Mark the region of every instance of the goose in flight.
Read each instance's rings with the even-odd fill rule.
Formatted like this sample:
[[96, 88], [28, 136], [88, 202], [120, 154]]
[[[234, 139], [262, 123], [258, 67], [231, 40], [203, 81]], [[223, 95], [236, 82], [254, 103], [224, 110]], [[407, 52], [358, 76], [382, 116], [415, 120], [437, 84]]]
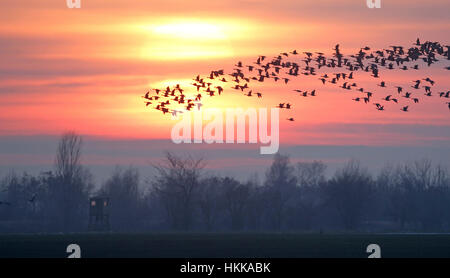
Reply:
[[435, 81], [432, 80], [428, 77], [422, 80], [429, 82], [432, 86], [433, 86], [435, 82]]
[[216, 86], [216, 87], [218, 90], [218, 94], [221, 95], [221, 93], [222, 93], [224, 89], [220, 86]]
[[416, 83], [414, 86], [411, 87], [415, 89], [419, 89], [419, 88], [421, 81], [419, 80], [415, 80], [417, 81], [412, 81]]
[[373, 104], [376, 106], [377, 110], [384, 110], [384, 106], [380, 105], [382, 104], [377, 103]]
[[446, 91], [448, 92], [442, 92], [439, 94], [441, 98], [442, 97], [449, 98], [450, 96], [450, 91]]

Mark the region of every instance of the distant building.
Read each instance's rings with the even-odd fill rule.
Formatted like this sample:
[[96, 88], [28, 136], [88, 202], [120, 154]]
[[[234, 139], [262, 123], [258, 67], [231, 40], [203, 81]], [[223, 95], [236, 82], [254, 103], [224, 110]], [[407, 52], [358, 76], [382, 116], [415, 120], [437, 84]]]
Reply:
[[109, 197], [93, 197], [90, 198], [89, 221], [89, 225], [88, 227], [89, 231], [110, 231], [109, 214]]

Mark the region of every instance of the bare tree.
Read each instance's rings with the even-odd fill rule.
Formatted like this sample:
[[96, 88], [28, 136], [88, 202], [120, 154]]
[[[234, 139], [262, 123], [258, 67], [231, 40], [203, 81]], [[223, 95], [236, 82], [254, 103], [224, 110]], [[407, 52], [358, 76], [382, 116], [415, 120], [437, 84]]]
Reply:
[[257, 174], [253, 174], [247, 181], [246, 183], [249, 188], [251, 193], [247, 202], [246, 208], [247, 220], [246, 226], [247, 224], [248, 229], [255, 230], [261, 229], [264, 222], [264, 215], [266, 207], [266, 203], [264, 201], [264, 187], [259, 185], [260, 183]]
[[81, 224], [86, 217], [88, 195], [93, 186], [91, 173], [81, 165], [81, 156], [82, 138], [74, 132], [68, 132], [63, 134], [59, 142], [55, 161], [56, 183], [50, 186], [51, 195], [54, 197], [53, 201], [56, 202], [55, 206], [59, 213], [60, 220], [63, 226], [63, 230], [67, 231], [74, 228], [73, 226]]
[[82, 138], [74, 132], [70, 131], [62, 135], [62, 136], [59, 142], [55, 163], [56, 175], [63, 179], [66, 182], [70, 182], [80, 173], [81, 169], [80, 158], [81, 158]]
[[139, 195], [139, 173], [137, 169], [130, 166], [128, 169], [123, 170], [117, 166], [112, 175], [105, 183], [100, 190], [100, 194], [107, 195], [110, 199], [110, 211], [111, 217], [110, 219], [113, 230], [131, 230], [135, 228], [133, 224], [136, 221], [130, 216], [138, 217], [138, 210], [140, 202]]
[[200, 175], [204, 165], [203, 159], [196, 159], [190, 156], [183, 158], [167, 152], [165, 159], [162, 163], [153, 166], [157, 172], [155, 179], [152, 183], [154, 189], [159, 196], [167, 212], [172, 228], [177, 229], [187, 230], [191, 227], [194, 207], [194, 197], [200, 183]]
[[403, 199], [399, 203], [398, 208], [401, 213], [399, 218], [401, 225], [410, 224], [412, 228], [426, 230], [438, 230], [442, 228], [442, 224], [446, 216], [447, 206], [446, 196], [448, 196], [448, 175], [446, 169], [439, 165], [434, 168], [431, 160], [423, 159], [399, 167], [399, 192], [394, 196], [397, 201], [401, 198]]
[[294, 169], [290, 163], [288, 156], [277, 154], [274, 157], [273, 163], [266, 173], [266, 182], [265, 180], [266, 196], [269, 207], [268, 209], [269, 217], [272, 221], [272, 225], [274, 229], [279, 230], [282, 226], [284, 219], [286, 209], [290, 201], [294, 201], [293, 197], [296, 195], [296, 179], [294, 175]]
[[323, 162], [315, 160], [311, 162], [300, 162], [295, 165], [295, 175], [297, 179], [298, 190], [298, 194], [296, 194], [295, 207], [290, 209], [291, 216], [288, 217], [289, 225], [294, 228], [307, 230], [311, 229], [313, 221], [318, 218], [316, 214], [319, 208], [323, 203], [323, 199], [320, 194], [317, 194], [322, 185], [326, 184], [325, 170], [326, 172], [327, 167]]
[[345, 228], [349, 230], [357, 229], [365, 214], [369, 204], [370, 196], [373, 185], [372, 178], [366, 169], [361, 167], [358, 161], [351, 160], [343, 169], [337, 171], [335, 175], [324, 188], [327, 201], [337, 212], [339, 215]]
[[299, 186], [317, 186], [325, 181], [325, 177], [326, 165], [321, 161], [315, 161], [311, 162], [301, 162], [297, 163], [296, 167], [296, 171], [297, 181]]
[[216, 177], [210, 177], [202, 180], [198, 196], [198, 202], [202, 219], [206, 227], [207, 231], [211, 231], [216, 220], [219, 209], [220, 211], [219, 204], [220, 197], [219, 194], [219, 186], [221, 182], [220, 178]]
[[251, 188], [250, 184], [243, 184], [236, 180], [232, 178], [227, 177], [222, 180], [223, 193], [224, 193], [223, 199], [224, 205], [230, 216], [231, 220], [231, 228], [234, 230], [239, 230], [243, 229], [244, 225], [245, 215], [245, 211], [248, 205], [251, 194]]

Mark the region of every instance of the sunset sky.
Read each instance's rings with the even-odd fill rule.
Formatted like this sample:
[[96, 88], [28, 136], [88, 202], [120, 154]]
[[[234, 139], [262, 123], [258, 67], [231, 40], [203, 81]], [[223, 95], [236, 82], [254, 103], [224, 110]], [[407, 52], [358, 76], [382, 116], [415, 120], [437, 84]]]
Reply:
[[[84, 163], [101, 177], [116, 165], [134, 165], [144, 169], [163, 155], [163, 149], [202, 155], [210, 162], [208, 168], [228, 174], [249, 175], [264, 169], [273, 157], [260, 155], [258, 145], [175, 145], [170, 140], [170, 131], [175, 121], [155, 110], [146, 108], [141, 97], [148, 89], [189, 83], [197, 74], [208, 75], [211, 70], [224, 69], [230, 73], [237, 61], [252, 62], [260, 55], [272, 56], [295, 49], [299, 51], [321, 51], [330, 56], [337, 42], [345, 55], [355, 54], [363, 46], [381, 49], [394, 45], [410, 46], [417, 38], [449, 44], [450, 16], [450, 2], [446, 0], [429, 1], [407, 0], [394, 1], [382, 0], [382, 9], [368, 9], [364, 0], [271, 1], [267, 0], [160, 0], [82, 0], [82, 9], [68, 9], [65, 0], [2, 0], [0, 12], [0, 176], [12, 169], [36, 172], [52, 167], [58, 135], [71, 129], [85, 137]], [[426, 99], [406, 113], [399, 111], [401, 106], [387, 105], [387, 111], [380, 112], [370, 106], [352, 101], [353, 93], [343, 93], [338, 88], [322, 84], [316, 77], [303, 77], [288, 85], [269, 82], [259, 86], [263, 99], [249, 98], [228, 88], [222, 96], [205, 100], [207, 107], [272, 107], [279, 102], [291, 102], [295, 110], [280, 113], [280, 152], [290, 154], [293, 162], [320, 159], [336, 168], [349, 158], [357, 158], [370, 167], [381, 168], [386, 161], [396, 162], [427, 158], [450, 166], [450, 111], [439, 97]], [[392, 85], [410, 85], [411, 81], [429, 76], [437, 82], [433, 91], [448, 91], [450, 87], [449, 72], [442, 68], [450, 64], [442, 59], [437, 65], [418, 71], [381, 71], [381, 79]], [[366, 89], [377, 91], [377, 83], [366, 74], [360, 73], [360, 79]], [[316, 98], [301, 98], [293, 93], [292, 89], [318, 90]], [[289, 117], [295, 117], [295, 122], [285, 121]], [[375, 96], [382, 99], [384, 92]]]

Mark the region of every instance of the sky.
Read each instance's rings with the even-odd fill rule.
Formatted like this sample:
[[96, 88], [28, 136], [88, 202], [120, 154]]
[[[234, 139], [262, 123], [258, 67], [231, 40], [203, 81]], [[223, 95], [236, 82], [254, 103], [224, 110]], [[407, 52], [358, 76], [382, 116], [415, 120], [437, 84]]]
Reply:
[[[169, 138], [174, 121], [158, 112], [145, 106], [141, 97], [149, 88], [161, 88], [179, 83], [187, 86], [197, 74], [208, 75], [211, 70], [222, 69], [230, 72], [238, 61], [251, 63], [260, 55], [273, 56], [295, 49], [299, 51], [321, 51], [331, 56], [333, 46], [339, 43], [344, 54], [352, 54], [367, 45], [375, 49], [387, 48], [391, 45], [410, 45], [418, 38], [448, 44], [450, 2], [445, 0], [429, 1], [383, 1], [381, 9], [368, 9], [365, 0], [273, 1], [259, 0], [167, 0], [155, 1], [133, 0], [83, 0], [81, 9], [68, 9], [65, 0], [2, 0], [0, 14], [0, 176], [11, 170], [37, 172], [52, 168], [58, 136], [71, 129], [84, 137], [83, 163], [92, 168], [100, 183], [116, 165], [133, 165], [151, 173], [150, 164], [158, 161], [166, 150], [203, 156], [208, 162], [208, 170], [243, 177], [262, 172], [271, 163], [272, 155], [259, 155], [259, 148], [253, 145], [189, 144], [175, 145]], [[345, 95], [335, 87], [323, 86], [317, 78], [301, 77], [285, 86], [271, 82], [256, 87], [264, 95], [261, 100], [246, 97], [227, 89], [221, 97], [204, 100], [207, 107], [270, 107], [282, 100], [292, 103], [295, 110], [280, 113], [280, 152], [289, 154], [293, 162], [320, 159], [335, 169], [353, 157], [373, 169], [382, 168], [386, 162], [400, 162], [427, 158], [450, 167], [450, 125], [448, 108], [438, 99], [427, 99], [408, 113], [402, 113], [395, 105], [382, 112], [352, 101], [353, 94]], [[380, 73], [389, 85], [409, 84], [413, 80], [431, 75], [436, 82], [434, 90], [449, 90], [450, 81], [441, 61], [437, 65], [418, 71]], [[298, 88], [318, 91], [318, 97], [303, 99], [291, 92]], [[362, 73], [359, 77], [366, 89], [377, 90], [376, 83]], [[285, 121], [290, 117], [295, 117], [295, 122]]]

